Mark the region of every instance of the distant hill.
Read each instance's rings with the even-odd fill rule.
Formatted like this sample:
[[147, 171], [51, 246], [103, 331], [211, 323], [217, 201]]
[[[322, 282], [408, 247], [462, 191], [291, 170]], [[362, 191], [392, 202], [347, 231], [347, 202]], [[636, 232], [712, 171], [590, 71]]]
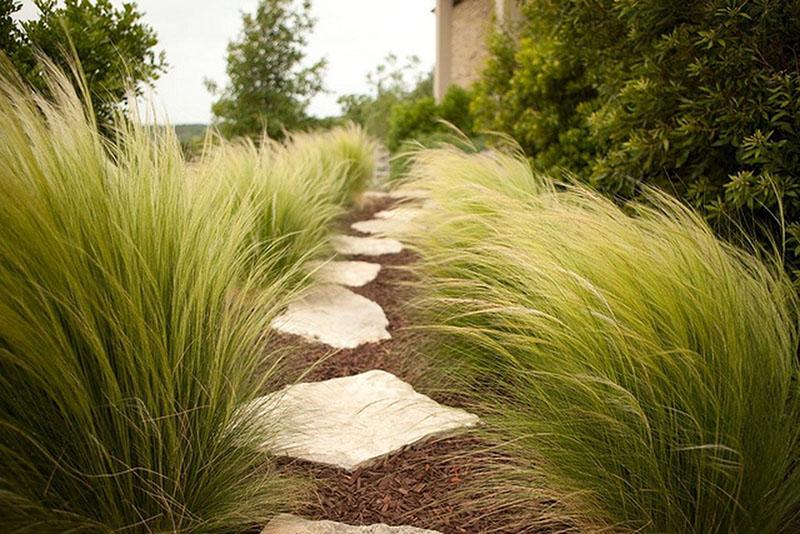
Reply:
[[180, 124], [174, 125], [175, 132], [181, 144], [185, 146], [190, 144], [202, 141], [204, 135], [208, 125], [196, 123], [198, 124]]

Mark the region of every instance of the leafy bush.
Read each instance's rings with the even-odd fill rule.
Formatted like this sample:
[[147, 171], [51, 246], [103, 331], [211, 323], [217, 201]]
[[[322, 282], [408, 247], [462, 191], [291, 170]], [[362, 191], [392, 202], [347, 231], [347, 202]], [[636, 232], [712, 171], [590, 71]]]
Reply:
[[533, 0], [524, 4], [525, 21], [517, 39], [496, 37], [492, 58], [473, 105], [481, 127], [509, 132], [520, 142], [540, 170], [566, 167], [608, 194], [634, 197], [647, 185], [661, 186], [702, 211], [720, 231], [743, 224], [768, 247], [785, 242], [780, 218], [786, 222], [789, 265], [797, 265], [800, 230], [800, 206], [797, 177], [800, 173], [800, 68], [796, 53], [800, 45], [800, 10], [796, 1], [740, 0], [695, 1], [678, 3], [664, 0], [576, 2]]
[[560, 185], [533, 173], [525, 159], [494, 153], [468, 155], [442, 148], [418, 153], [409, 187], [428, 191], [435, 207], [426, 218], [428, 230], [414, 238], [422, 257], [420, 286], [432, 328], [442, 333], [438, 356], [445, 363], [456, 357], [490, 428], [516, 462], [514, 470], [501, 471], [495, 487], [481, 487], [477, 493], [492, 496], [495, 509], [517, 510], [506, 519], [530, 527], [539, 499], [550, 498], [547, 510], [581, 529], [670, 532], [779, 532], [792, 530], [800, 502], [800, 471], [796, 461], [800, 438], [800, 405], [796, 293], [778, 264], [767, 264], [717, 239], [701, 218], [664, 194], [648, 192], [650, 204], [630, 204], [624, 209], [583, 186]]
[[423, 74], [419, 72], [420, 60], [415, 56], [408, 57], [402, 65], [396, 55], [389, 54], [382, 63], [366, 76], [371, 89], [369, 93], [344, 95], [337, 100], [341, 106], [344, 119], [360, 125], [372, 136], [384, 143], [388, 142], [391, 115], [394, 107], [401, 103], [433, 96], [433, 72]]
[[172, 128], [150, 128], [120, 117], [115, 124], [115, 144], [101, 137], [67, 78], [48, 67], [52, 102], [29, 93], [19, 80], [4, 78], [0, 83], [0, 192], [5, 208], [0, 211], [0, 472], [0, 531], [33, 530], [40, 532], [135, 530], [139, 531], [236, 532], [265, 522], [295, 497], [301, 486], [281, 476], [261, 446], [271, 438], [262, 418], [257, 425], [241, 409], [273, 379], [278, 360], [266, 337], [270, 321], [307, 279], [303, 261], [327, 243], [327, 224], [338, 211], [337, 202], [360, 187], [371, 163], [371, 147], [355, 128], [296, 141], [289, 146], [223, 143], [190, 165], [184, 162]]
[[422, 139], [436, 133], [447, 133], [452, 131], [451, 127], [442, 123], [444, 121], [457, 128], [466, 135], [472, 134], [472, 120], [469, 109], [470, 103], [470, 95], [468, 91], [458, 86], [452, 86], [445, 95], [441, 103], [437, 105], [431, 95], [417, 99], [410, 99], [398, 102], [392, 109], [390, 117], [390, 122], [387, 145], [390, 150], [397, 151], [404, 141]]
[[10, 16], [22, 7], [17, 0], [4, 0], [0, 5], [0, 25], [4, 30], [0, 36], [0, 49], [6, 54], [26, 80], [40, 91], [47, 91], [47, 80], [36, 55], [42, 52], [68, 72], [77, 57], [85, 72], [90, 74], [83, 81], [87, 86], [95, 115], [102, 126], [113, 122], [115, 111], [126, 104], [127, 91], [132, 89], [139, 91], [143, 83], [153, 83], [167, 67], [163, 51], [156, 53], [157, 37], [155, 31], [141, 20], [142, 14], [133, 2], [124, 2], [118, 9], [110, 1], [68, 0], [58, 4], [55, 0], [37, 0], [35, 4], [40, 12], [37, 18], [26, 21], [14, 21]]

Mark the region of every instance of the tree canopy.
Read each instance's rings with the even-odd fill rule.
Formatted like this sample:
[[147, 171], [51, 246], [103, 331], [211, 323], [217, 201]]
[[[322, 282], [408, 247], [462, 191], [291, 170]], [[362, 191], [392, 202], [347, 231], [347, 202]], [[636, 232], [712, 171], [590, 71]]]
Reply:
[[225, 88], [220, 91], [213, 82], [208, 82], [210, 90], [220, 95], [212, 107], [215, 124], [225, 136], [257, 136], [266, 131], [272, 138], [281, 138], [284, 131], [301, 127], [308, 119], [306, 111], [310, 99], [322, 89], [322, 73], [326, 60], [319, 60], [309, 66], [305, 64], [307, 37], [315, 22], [310, 13], [311, 3], [307, 0], [298, 5], [291, 0], [261, 0], [253, 14], [244, 13], [242, 30], [238, 38], [229, 43], [227, 54], [227, 74], [229, 79]]
[[59, 5], [55, 0], [35, 0], [41, 16], [33, 20], [17, 22], [11, 16], [20, 9], [21, 3], [16, 0], [0, 0], [0, 45], [19, 72], [32, 86], [42, 91], [46, 90], [42, 69], [36, 53], [42, 53], [66, 72], [70, 72], [76, 58], [79, 62], [96, 116], [101, 124], [108, 122], [115, 109], [124, 104], [128, 90], [140, 91], [143, 84], [155, 81], [166, 68], [164, 53], [155, 50], [158, 41], [154, 30], [142, 22], [142, 14], [133, 2], [124, 2], [118, 9], [108, 0], [66, 0]]

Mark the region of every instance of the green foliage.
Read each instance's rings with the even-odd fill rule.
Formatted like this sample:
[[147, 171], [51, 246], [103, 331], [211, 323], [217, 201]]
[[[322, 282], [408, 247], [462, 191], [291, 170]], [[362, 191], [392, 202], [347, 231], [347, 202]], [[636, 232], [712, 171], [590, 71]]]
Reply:
[[289, 151], [291, 159], [315, 162], [319, 166], [314, 176], [316, 183], [315, 188], [338, 205], [348, 205], [365, 189], [375, 172], [375, 159], [377, 147], [374, 141], [361, 127], [353, 124], [335, 128], [325, 132], [295, 133], [290, 138]]
[[645, 185], [662, 187], [702, 211], [719, 231], [742, 225], [768, 246], [784, 244], [784, 230], [788, 232], [786, 258], [790, 266], [796, 266], [800, 244], [800, 201], [797, 178], [800, 173], [800, 67], [796, 59], [800, 43], [800, 5], [797, 1], [741, 0], [696, 1], [677, 3], [664, 0], [579, 2], [575, 1], [534, 0], [524, 3], [525, 23], [519, 30], [519, 39], [496, 37], [492, 59], [479, 88], [474, 107], [481, 126], [512, 133], [540, 169], [568, 168], [606, 193], [628, 197], [637, 196]]
[[156, 53], [157, 38], [154, 30], [141, 21], [142, 15], [131, 1], [123, 3], [117, 8], [108, 0], [65, 0], [62, 4], [52, 0], [39, 0], [35, 2], [40, 14], [39, 18], [15, 24], [9, 16], [19, 8], [18, 2], [3, 0], [0, 10], [2, 49], [29, 83], [40, 91], [47, 91], [47, 80], [36, 55], [42, 53], [66, 72], [72, 72], [76, 57], [86, 78], [79, 83], [86, 85], [98, 121], [103, 125], [113, 122], [115, 111], [125, 104], [128, 91], [132, 88], [139, 92], [142, 83], [152, 83], [166, 68], [164, 52]]
[[416, 158], [409, 187], [427, 191], [432, 201], [424, 230], [413, 239], [422, 257], [419, 286], [432, 329], [442, 334], [435, 353], [445, 366], [456, 360], [456, 373], [470, 385], [490, 437], [499, 440], [514, 468], [494, 471], [495, 478], [474, 491], [488, 497], [514, 529], [539, 513], [586, 531], [709, 532], [787, 532], [795, 528], [800, 502], [800, 471], [796, 462], [800, 443], [800, 405], [796, 292], [777, 261], [769, 265], [717, 239], [702, 218], [666, 195], [648, 192], [649, 203], [620, 207], [586, 187], [554, 183], [533, 173], [526, 160], [497, 153], [466, 154], [450, 149], [420, 151]]
[[403, 142], [408, 140], [423, 139], [434, 133], [443, 133], [451, 132], [453, 126], [468, 136], [472, 134], [472, 118], [470, 114], [470, 92], [458, 86], [452, 86], [444, 96], [441, 103], [437, 105], [431, 96], [414, 99], [407, 99], [399, 102], [391, 109], [387, 146], [392, 151], [397, 151]]
[[[225, 137], [246, 136], [257, 139], [265, 132], [270, 138], [281, 139], [285, 131], [299, 128], [307, 122], [306, 108], [310, 99], [322, 89], [321, 75], [326, 61], [321, 60], [308, 67], [303, 66], [306, 57], [304, 48], [307, 43], [307, 34], [313, 29], [314, 21], [310, 15], [310, 0], [305, 0], [297, 6], [292, 0], [260, 0], [254, 14], [244, 13], [242, 31], [239, 37], [228, 45], [227, 69], [228, 83], [212, 107], [216, 125]], [[218, 92], [214, 82], [207, 82], [212, 92]]]
[[13, 15], [21, 10], [22, 5], [20, 0], [0, 0], [0, 49], [8, 56], [13, 56], [24, 43], [24, 35], [12, 17]]
[[265, 450], [279, 421], [263, 408], [257, 413], [242, 408], [274, 383], [280, 359], [267, 334], [271, 320], [308, 281], [307, 259], [326, 252], [331, 222], [349, 195], [357, 193], [372, 170], [374, 145], [355, 128], [297, 138], [288, 144], [216, 141], [191, 165], [184, 161], [172, 127], [146, 127], [119, 115], [113, 126], [115, 143], [100, 135], [67, 77], [46, 65], [49, 99], [31, 94], [19, 79], [0, 79], [0, 196], [5, 207], [0, 213], [0, 529], [4, 531], [64, 532], [69, 531], [242, 532], [286, 509], [304, 485], [281, 474]]
[[594, 142], [590, 137], [586, 118], [582, 113], [587, 107], [587, 102], [597, 93], [587, 81], [578, 56], [571, 54], [569, 49], [539, 28], [544, 21], [538, 18], [517, 41], [508, 34], [494, 34], [490, 43], [491, 55], [482, 78], [476, 86], [472, 109], [479, 127], [484, 130], [504, 132], [512, 136], [532, 159], [538, 169], [551, 172], [566, 168], [574, 172], [581, 172], [586, 168], [594, 154]]
[[174, 126], [175, 134], [186, 158], [190, 158], [199, 154], [202, 150], [208, 128], [207, 124], [177, 124]]
[[433, 82], [432, 73], [421, 74], [419, 70], [420, 60], [415, 56], [409, 56], [403, 64], [399, 64], [397, 56], [389, 54], [383, 64], [377, 66], [367, 77], [372, 92], [365, 94], [354, 94], [341, 96], [338, 101], [342, 109], [344, 119], [360, 125], [373, 137], [386, 143], [390, 134], [390, 122], [393, 109], [400, 103], [433, 97]]

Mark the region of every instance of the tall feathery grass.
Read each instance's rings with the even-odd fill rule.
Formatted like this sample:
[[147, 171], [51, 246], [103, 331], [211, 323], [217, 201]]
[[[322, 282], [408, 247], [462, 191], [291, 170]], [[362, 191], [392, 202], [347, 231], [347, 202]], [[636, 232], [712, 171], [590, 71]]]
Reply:
[[320, 162], [321, 172], [317, 174], [317, 188], [339, 205], [346, 205], [353, 201], [355, 197], [367, 187], [375, 172], [375, 157], [377, 146], [374, 140], [359, 126], [351, 124], [326, 131], [294, 134], [290, 136], [287, 147], [290, 159]]
[[[120, 118], [114, 143], [103, 138], [66, 77], [50, 69], [51, 85], [49, 100], [30, 94], [11, 74], [0, 79], [0, 353], [0, 531], [9, 532], [121, 531], [234, 532], [267, 520], [296, 494], [297, 486], [276, 473], [272, 460], [257, 447], [267, 441], [263, 420], [256, 425], [239, 408], [255, 397], [274, 369], [266, 339], [269, 323], [294, 289], [308, 248], [324, 245], [322, 225], [332, 209], [311, 203], [293, 203], [295, 193], [290, 164], [281, 151], [264, 158], [248, 146], [229, 147], [224, 153], [204, 158], [209, 168], [188, 168], [171, 129], [145, 128]], [[241, 187], [237, 196], [221, 175], [230, 173]]]
[[435, 205], [415, 243], [423, 258], [419, 266], [425, 307], [432, 328], [441, 333], [440, 360], [453, 360], [481, 407], [492, 436], [503, 440], [516, 468], [504, 470], [482, 494], [495, 494], [495, 507], [516, 510], [519, 530], [534, 523], [544, 493], [561, 501], [556, 510], [566, 522], [588, 530], [675, 532], [786, 532], [795, 527], [800, 503], [797, 296], [780, 268], [717, 240], [702, 219], [669, 197], [653, 192], [649, 203], [620, 207], [582, 186], [558, 185], [534, 174], [522, 159], [497, 153], [466, 155], [449, 148], [419, 152], [409, 186], [427, 190]]
[[[256, 207], [256, 219], [245, 245], [258, 250], [256, 271], [269, 280], [300, 262], [305, 262], [314, 257], [330, 255], [330, 237], [333, 223], [367, 186], [375, 167], [375, 142], [358, 127], [353, 125], [325, 131], [292, 134], [284, 144], [264, 137], [257, 146], [251, 139], [226, 140], [217, 138], [208, 143], [192, 169], [191, 188], [196, 193], [207, 196], [209, 189], [230, 200], [229, 205], [234, 211], [241, 205]], [[295, 283], [300, 287], [307, 277], [301, 276]]]
[[[242, 206], [256, 208], [256, 218], [243, 247], [256, 250], [252, 273], [264, 277], [267, 285], [277, 276], [293, 271], [293, 267], [314, 257], [328, 253], [331, 224], [342, 211], [344, 205], [320, 184], [326, 178], [334, 182], [340, 177], [335, 173], [329, 174], [320, 160], [295, 154], [290, 148], [265, 138], [258, 147], [249, 140], [225, 141], [221, 140], [206, 149], [192, 169], [192, 188], [195, 193], [207, 196], [209, 189], [231, 200], [229, 206], [236, 211]], [[301, 272], [294, 282], [300, 286], [306, 279]]]

